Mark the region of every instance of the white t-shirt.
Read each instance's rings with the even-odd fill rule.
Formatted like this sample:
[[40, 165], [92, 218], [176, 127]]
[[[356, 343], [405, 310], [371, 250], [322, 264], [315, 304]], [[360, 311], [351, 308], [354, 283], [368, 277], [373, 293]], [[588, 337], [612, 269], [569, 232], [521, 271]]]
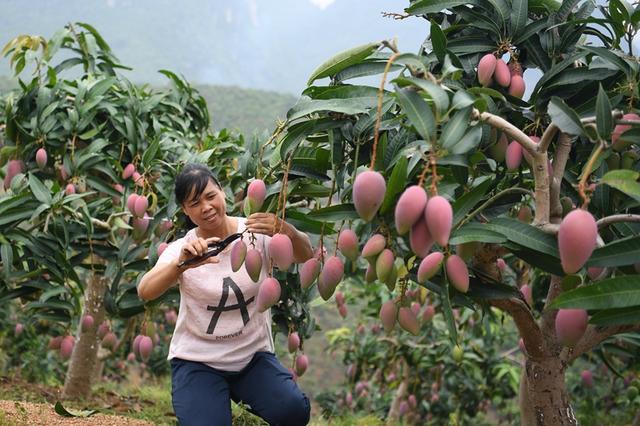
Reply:
[[[271, 320], [270, 309], [263, 313], [258, 312], [256, 303], [259, 285], [268, 275], [268, 245], [270, 237], [260, 234], [254, 234], [256, 239], [254, 248], [262, 253], [263, 265], [258, 283], [252, 281], [243, 265], [236, 273], [231, 270], [230, 253], [233, 243], [217, 256], [220, 262], [215, 264], [208, 264], [184, 271], [179, 277], [180, 305], [176, 326], [171, 342], [168, 359], [177, 358], [194, 361], [202, 362], [216, 369], [227, 371], [239, 371], [249, 363], [255, 353], [259, 351], [275, 352], [271, 331]], [[178, 258], [184, 244], [197, 238], [194, 227], [183, 237], [169, 244], [156, 263], [170, 263]], [[242, 232], [246, 227], [244, 218], [237, 217], [238, 225], [237, 232]], [[249, 233], [242, 237], [248, 248], [252, 248]]]

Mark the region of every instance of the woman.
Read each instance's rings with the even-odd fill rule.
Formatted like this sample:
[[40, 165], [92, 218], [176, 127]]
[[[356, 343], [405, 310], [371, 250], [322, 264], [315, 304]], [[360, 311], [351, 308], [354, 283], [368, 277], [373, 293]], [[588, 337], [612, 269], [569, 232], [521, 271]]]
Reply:
[[[272, 337], [270, 312], [260, 313], [256, 307], [256, 298], [260, 282], [268, 275], [268, 244], [274, 228], [289, 236], [292, 241], [297, 264], [305, 261], [313, 255], [309, 237], [269, 213], [255, 213], [246, 219], [226, 216], [225, 193], [207, 166], [189, 163], [177, 176], [175, 186], [176, 201], [186, 215], [196, 226], [167, 247], [153, 268], [143, 276], [138, 287], [139, 298], [152, 301], [178, 282], [181, 296], [179, 313], [168, 356], [172, 369], [172, 400], [174, 409], [181, 425], [231, 425], [230, 399], [249, 405], [251, 411], [273, 425], [307, 425], [310, 413], [309, 399], [299, 390], [288, 370], [283, 367], [275, 357]], [[228, 255], [233, 243], [219, 254], [192, 265], [177, 266], [182, 262], [207, 253], [208, 243], [245, 230], [254, 234], [253, 246], [263, 254], [263, 266], [258, 284], [252, 281], [244, 268], [233, 273]], [[243, 236], [248, 247], [253, 243], [249, 233]]]

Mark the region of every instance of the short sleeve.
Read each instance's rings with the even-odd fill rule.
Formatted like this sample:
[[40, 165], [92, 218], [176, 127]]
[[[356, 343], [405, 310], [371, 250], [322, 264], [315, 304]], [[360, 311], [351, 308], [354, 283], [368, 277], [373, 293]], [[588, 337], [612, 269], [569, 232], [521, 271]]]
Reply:
[[184, 243], [182, 239], [170, 243], [157, 260], [156, 264], [167, 264], [171, 263], [179, 258], [181, 249]]

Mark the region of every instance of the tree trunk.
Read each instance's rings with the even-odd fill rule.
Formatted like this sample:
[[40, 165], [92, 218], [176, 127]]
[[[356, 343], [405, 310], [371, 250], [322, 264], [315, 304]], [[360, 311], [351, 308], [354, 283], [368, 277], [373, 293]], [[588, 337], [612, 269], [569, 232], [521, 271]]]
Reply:
[[537, 360], [533, 360], [528, 358], [521, 378], [520, 394], [521, 426], [577, 426], [578, 422], [571, 407], [565, 383], [565, 366], [559, 357], [548, 357]]
[[403, 379], [399, 386], [397, 390], [394, 398], [392, 402], [387, 416], [387, 420], [386, 424], [389, 425], [398, 423], [400, 419], [400, 405], [402, 401], [406, 396], [408, 390], [410, 377], [409, 370], [407, 363], [403, 360], [401, 364]]
[[105, 313], [103, 300], [107, 282], [105, 277], [92, 273], [89, 278], [85, 293], [84, 315], [89, 314], [94, 317], [94, 325], [89, 330], [83, 331], [80, 325], [83, 317], [80, 318], [75, 343], [67, 372], [62, 397], [66, 399], [88, 398], [90, 396], [94, 369], [96, 365], [98, 348], [100, 343], [97, 334], [97, 328], [103, 322]]

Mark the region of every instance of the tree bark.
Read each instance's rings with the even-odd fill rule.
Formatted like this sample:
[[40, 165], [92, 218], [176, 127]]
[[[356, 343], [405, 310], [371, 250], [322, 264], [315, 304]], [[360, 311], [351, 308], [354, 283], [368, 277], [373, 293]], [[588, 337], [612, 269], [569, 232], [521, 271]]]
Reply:
[[[85, 292], [84, 312], [78, 323], [78, 330], [76, 334], [76, 340], [66, 375], [62, 398], [67, 399], [78, 399], [90, 397], [94, 369], [96, 365], [98, 348], [100, 344], [97, 334], [97, 328], [103, 322], [105, 313], [103, 300], [108, 281], [105, 277], [94, 273], [90, 276]], [[89, 330], [83, 331], [81, 325], [82, 317], [87, 314], [93, 315], [94, 325]]]
[[403, 359], [402, 365], [403, 379], [398, 388], [395, 396], [390, 407], [387, 417], [387, 425], [393, 425], [398, 423], [400, 419], [400, 405], [401, 401], [405, 398], [408, 390], [409, 382], [410, 377], [409, 370], [407, 363]]
[[578, 422], [571, 406], [565, 383], [565, 376], [566, 364], [558, 357], [549, 357], [538, 360], [527, 359], [522, 375], [520, 400], [521, 410], [521, 426], [577, 426]]

